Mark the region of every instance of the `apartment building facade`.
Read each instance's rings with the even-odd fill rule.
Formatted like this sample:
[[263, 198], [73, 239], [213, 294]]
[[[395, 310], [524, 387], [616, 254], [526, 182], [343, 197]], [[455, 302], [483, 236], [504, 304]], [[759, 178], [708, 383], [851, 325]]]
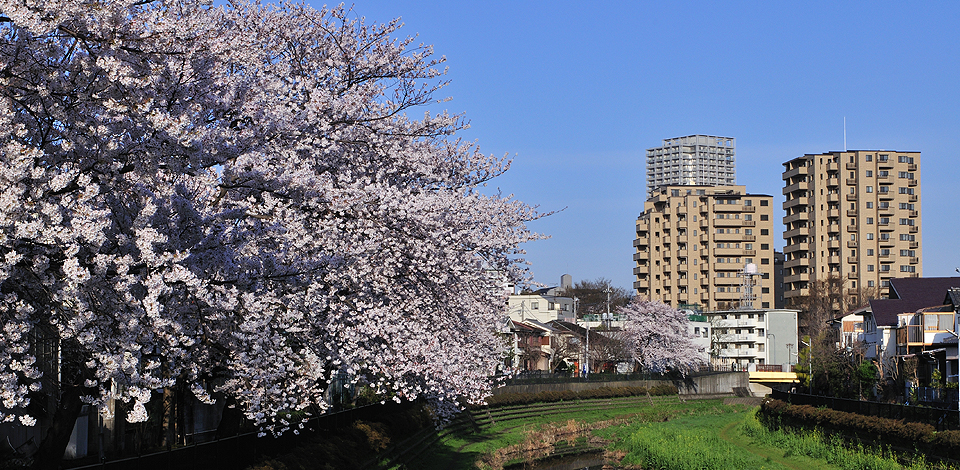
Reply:
[[657, 189], [665, 185], [703, 185], [720, 186], [736, 184], [735, 158], [735, 139], [731, 137], [724, 137], [704, 135], [692, 135], [662, 140], [662, 146], [648, 149], [646, 153], [647, 162], [646, 166], [647, 174], [646, 184], [648, 197], [653, 195]]
[[[676, 307], [704, 311], [737, 308], [771, 308], [774, 304], [774, 262], [772, 196], [747, 194], [744, 186], [690, 186], [673, 185], [662, 187], [645, 202], [644, 212], [636, 220], [634, 287], [637, 294]], [[756, 273], [744, 274], [748, 265], [755, 265]]]
[[892, 277], [922, 277], [922, 237], [920, 207], [920, 152], [869, 150], [854, 150], [805, 155], [783, 163], [784, 204], [784, 296], [788, 300], [809, 294], [810, 283], [831, 277], [842, 278], [845, 298], [852, 304], [862, 303], [864, 294], [885, 295]]
[[710, 353], [712, 363], [716, 365], [736, 365], [742, 370], [758, 370], [758, 366], [768, 366], [766, 371], [789, 372], [792, 365], [796, 363], [796, 354], [799, 350], [798, 310], [785, 309], [750, 309], [708, 312], [704, 314], [711, 326]]

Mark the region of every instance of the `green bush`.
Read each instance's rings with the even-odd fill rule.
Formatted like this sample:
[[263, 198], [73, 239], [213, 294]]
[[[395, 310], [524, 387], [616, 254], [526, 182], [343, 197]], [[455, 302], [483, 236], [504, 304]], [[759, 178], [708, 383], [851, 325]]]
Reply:
[[[555, 391], [546, 391], [535, 393], [508, 393], [487, 397], [486, 407], [496, 407], [526, 405], [536, 403], [547, 403], [587, 399], [596, 399], [647, 395], [660, 396], [676, 395], [680, 392], [677, 387], [667, 384], [662, 384], [649, 388], [632, 386], [616, 387], [603, 387], [576, 392], [571, 390]], [[480, 408], [483, 406], [470, 406], [474, 409]]]

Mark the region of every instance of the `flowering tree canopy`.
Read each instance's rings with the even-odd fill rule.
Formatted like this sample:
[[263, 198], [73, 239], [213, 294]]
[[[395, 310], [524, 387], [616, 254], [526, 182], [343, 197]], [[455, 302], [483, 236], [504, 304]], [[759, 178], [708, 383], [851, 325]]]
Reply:
[[0, 420], [33, 422], [23, 411], [43, 380], [32, 341], [46, 332], [53, 334], [75, 367], [62, 366], [61, 394], [99, 405], [116, 398], [131, 404], [130, 421], [143, 421], [152, 390], [184, 384], [205, 401], [213, 391], [237, 398], [250, 420], [282, 430], [291, 424], [273, 421], [279, 412], [320, 405], [332, 375], [342, 371], [381, 390], [407, 397], [482, 399], [500, 354], [492, 326], [502, 307], [502, 292], [494, 288], [502, 275], [519, 275], [517, 245], [539, 237], [524, 226], [542, 214], [510, 197], [483, 195], [477, 189], [507, 169], [506, 163], [450, 136], [466, 125], [461, 116], [425, 113], [419, 120], [406, 115], [412, 108], [436, 102], [433, 94], [444, 85], [431, 48], [392, 38], [400, 23], [368, 25], [344, 8], [317, 11], [302, 5], [265, 6], [237, 1], [218, 8], [201, 0], [118, 0], [98, 2], [50, 1], [0, 2], [0, 394]]
[[705, 353], [700, 351], [693, 341], [693, 336], [688, 327], [689, 319], [682, 311], [672, 308], [662, 303], [635, 296], [629, 304], [619, 310], [620, 314], [625, 316], [624, 330], [635, 359], [644, 369], [660, 372], [670, 369], [686, 371], [706, 362]]

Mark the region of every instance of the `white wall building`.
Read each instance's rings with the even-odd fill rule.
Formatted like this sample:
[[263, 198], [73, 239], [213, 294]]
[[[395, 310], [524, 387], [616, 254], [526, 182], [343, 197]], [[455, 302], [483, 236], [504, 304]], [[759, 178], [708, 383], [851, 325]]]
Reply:
[[658, 188], [665, 185], [694, 185], [727, 186], [736, 184], [735, 157], [735, 139], [731, 137], [723, 137], [704, 135], [692, 135], [688, 136], [664, 139], [661, 146], [648, 149], [646, 153], [647, 163], [647, 186], [648, 198]]
[[787, 309], [757, 309], [753, 310], [733, 310], [708, 312], [704, 313], [710, 325], [710, 350], [712, 362], [716, 365], [735, 365], [745, 370], [757, 370], [757, 366], [780, 366], [782, 371], [788, 372], [796, 360], [799, 345], [797, 316], [799, 311]]

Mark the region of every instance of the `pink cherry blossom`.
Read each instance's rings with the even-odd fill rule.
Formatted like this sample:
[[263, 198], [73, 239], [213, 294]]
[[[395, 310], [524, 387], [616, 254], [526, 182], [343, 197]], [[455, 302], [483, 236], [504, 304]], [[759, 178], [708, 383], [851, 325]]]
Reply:
[[333, 375], [346, 371], [353, 380], [405, 399], [432, 398], [448, 409], [460, 397], [476, 402], [487, 395], [501, 349], [494, 330], [504, 299], [495, 287], [502, 276], [523, 277], [520, 243], [540, 238], [524, 224], [544, 215], [509, 196], [483, 194], [478, 189], [507, 169], [508, 163], [454, 137], [467, 124], [461, 115], [426, 113], [414, 120], [417, 107], [435, 103], [443, 84], [440, 60], [412, 38], [394, 39], [400, 23], [370, 24], [341, 7], [319, 11], [299, 4], [264, 5], [235, 1], [219, 7], [200, 0], [117, 0], [96, 3], [50, 0], [2, 3], [0, 55], [0, 311], [0, 420], [11, 421], [23, 414], [29, 389], [57, 372], [37, 365], [30, 337], [55, 336], [70, 359], [61, 389], [80, 391], [88, 403], [104, 406], [112, 398], [132, 404], [127, 420], [143, 421], [152, 391], [182, 383], [208, 403], [215, 392], [235, 396], [249, 418], [275, 431], [293, 426], [277, 420], [281, 412], [328, 406], [324, 395]]

